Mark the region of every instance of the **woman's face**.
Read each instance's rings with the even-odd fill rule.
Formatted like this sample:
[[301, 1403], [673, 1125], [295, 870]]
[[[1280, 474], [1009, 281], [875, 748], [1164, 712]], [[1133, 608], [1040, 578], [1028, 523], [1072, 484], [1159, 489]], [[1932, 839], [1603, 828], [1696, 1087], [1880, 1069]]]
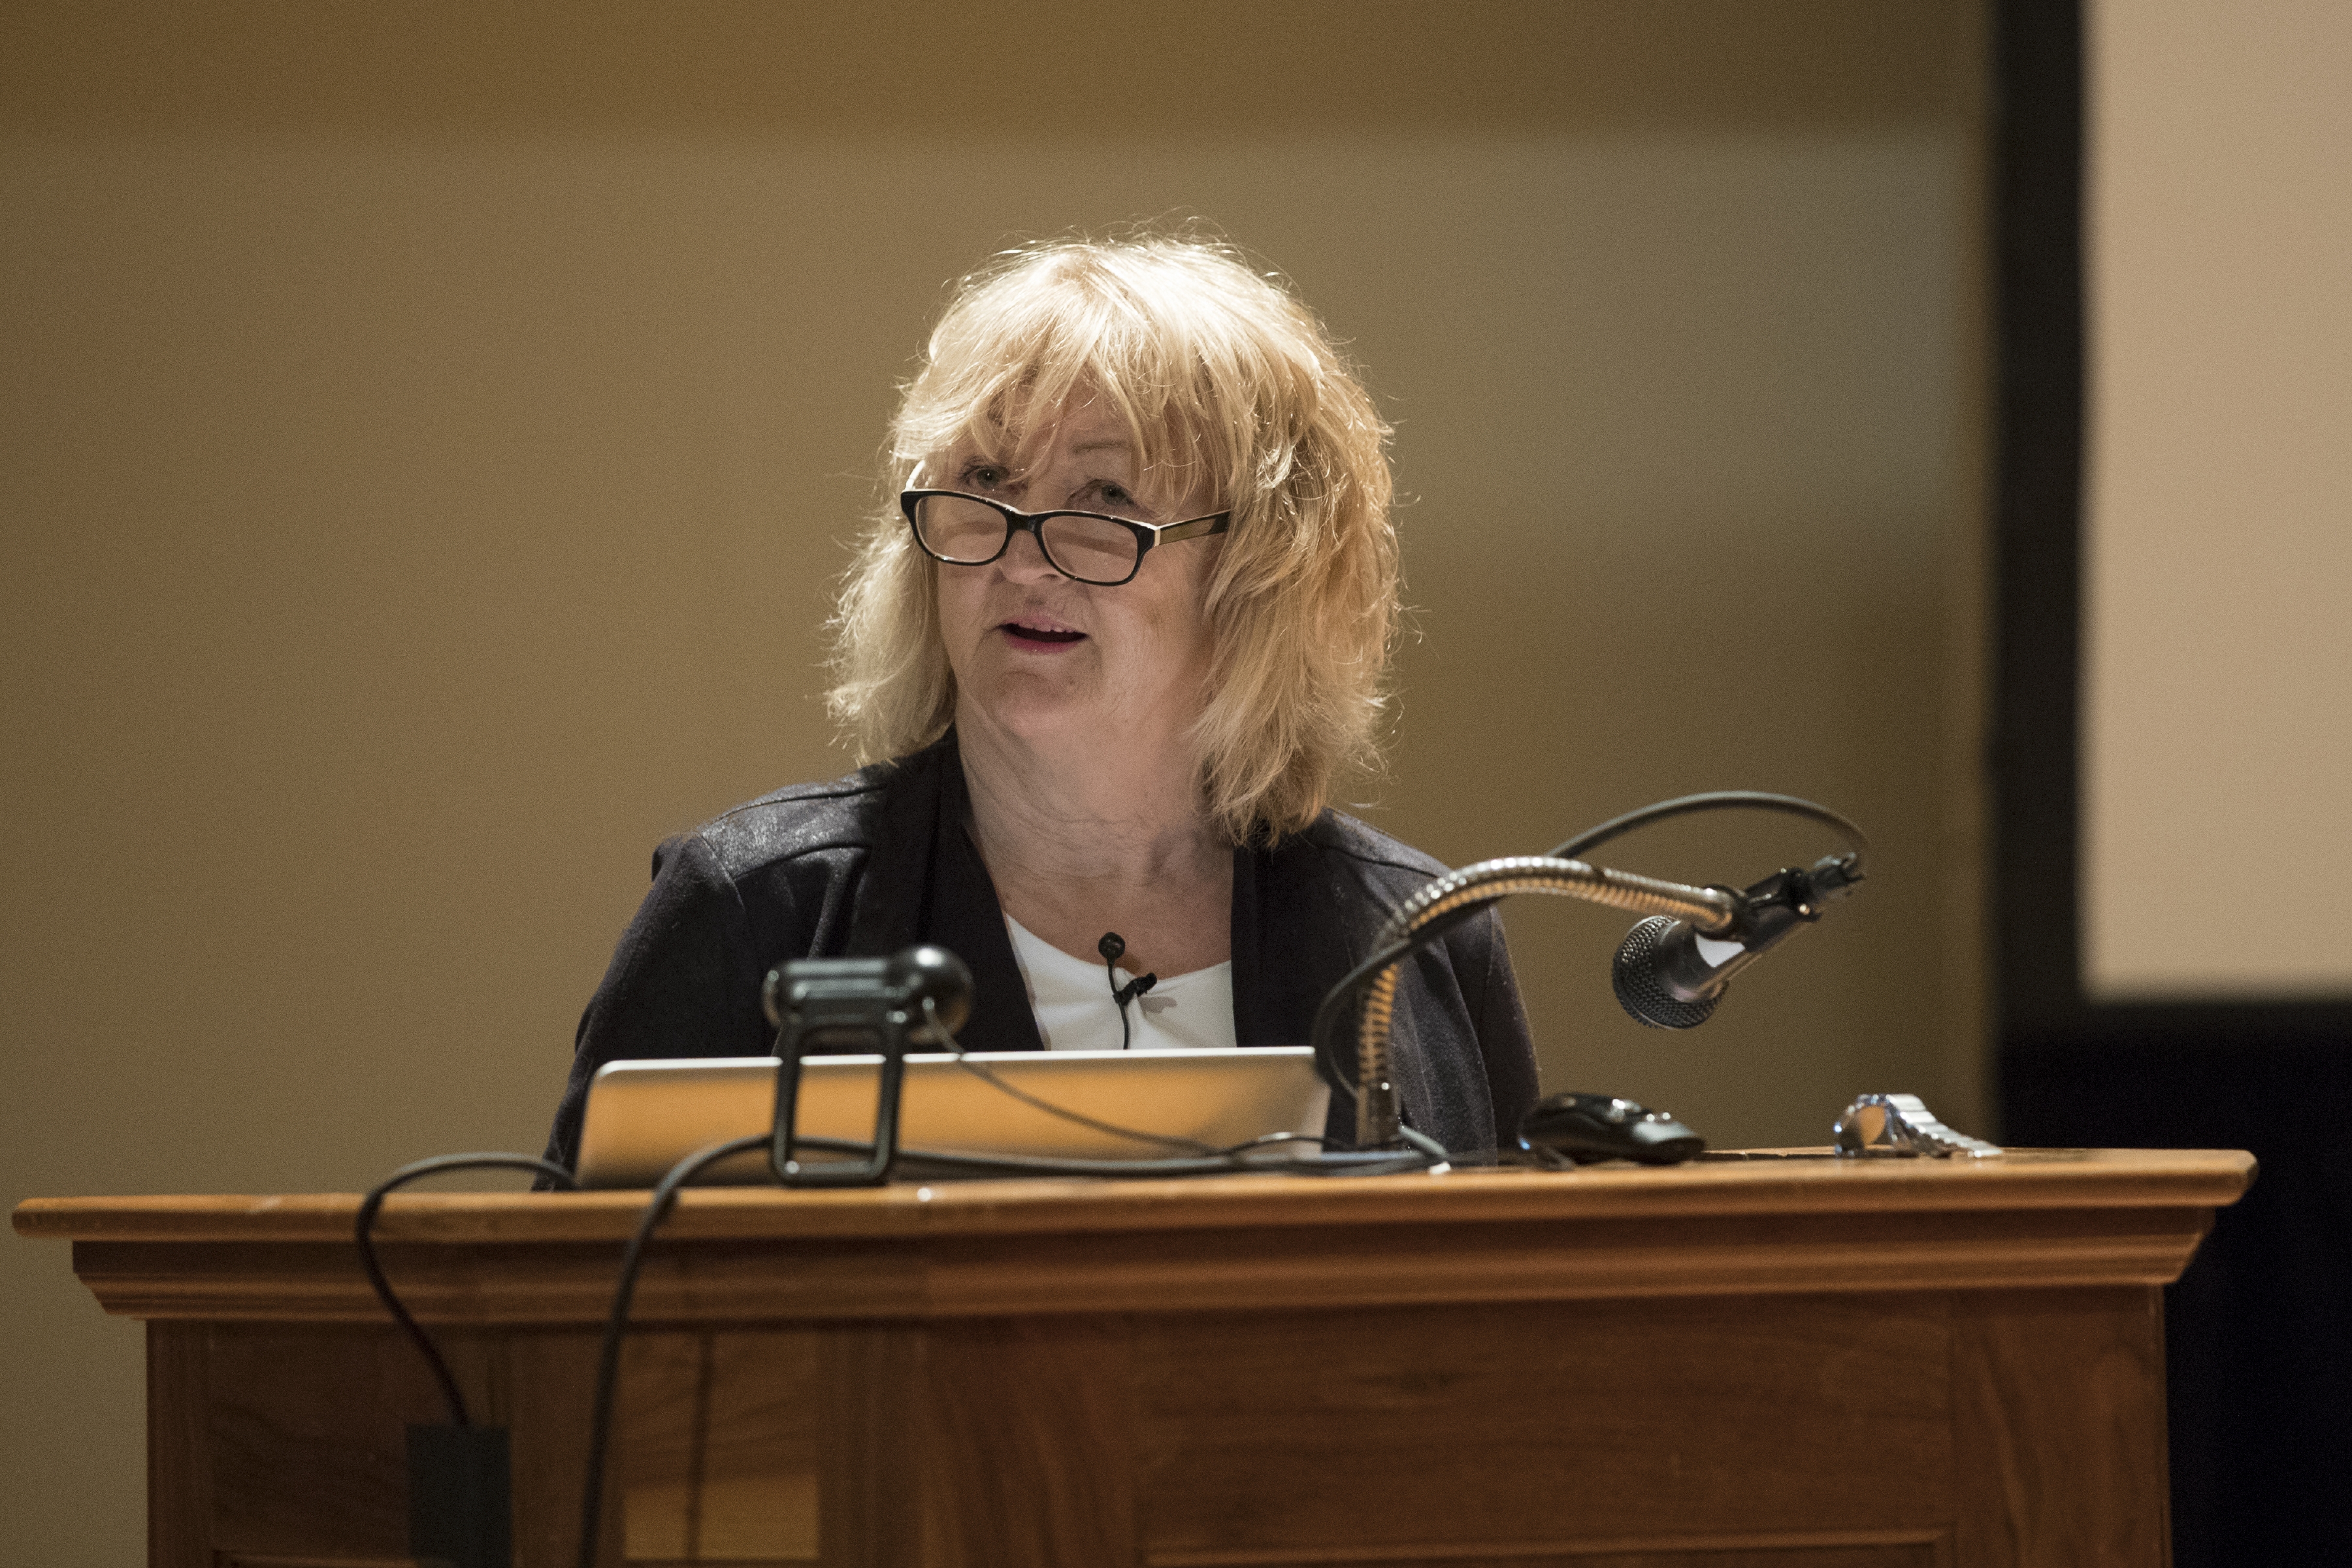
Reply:
[[[1118, 586], [1092, 585], [1064, 577], [1046, 562], [1033, 533], [1015, 532], [1004, 555], [984, 566], [940, 564], [936, 567], [940, 627], [959, 689], [958, 723], [993, 726], [1031, 743], [1058, 739], [1157, 747], [1178, 739], [1199, 714], [1211, 649], [1202, 608], [1209, 574], [1222, 542], [1213, 535], [1150, 550], [1132, 581]], [[1123, 419], [1109, 405], [1080, 395], [1063, 406], [1014, 450], [1012, 438], [965, 438], [919, 470], [915, 485], [984, 496], [1026, 512], [1073, 509], [1163, 524], [1215, 510], [1207, 498], [1161, 472], [1145, 472]]]

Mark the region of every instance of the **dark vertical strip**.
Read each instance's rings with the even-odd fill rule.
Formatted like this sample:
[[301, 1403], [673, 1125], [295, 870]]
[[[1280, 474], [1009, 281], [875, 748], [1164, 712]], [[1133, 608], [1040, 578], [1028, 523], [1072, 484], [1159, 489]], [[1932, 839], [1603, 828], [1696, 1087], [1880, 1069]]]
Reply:
[[1994, 521], [1994, 709], [1990, 729], [1996, 1015], [2005, 1028], [2058, 1024], [2080, 1010], [2077, 864], [2082, 472], [2084, 428], [2084, 337], [2082, 221], [2084, 127], [2083, 14], [2079, 0], [1996, 0], [1992, 105], [1996, 377]]

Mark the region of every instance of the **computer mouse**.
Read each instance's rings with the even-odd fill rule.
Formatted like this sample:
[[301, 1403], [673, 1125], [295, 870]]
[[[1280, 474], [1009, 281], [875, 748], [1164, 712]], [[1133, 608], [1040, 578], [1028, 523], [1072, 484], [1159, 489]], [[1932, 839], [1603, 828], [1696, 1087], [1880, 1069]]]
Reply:
[[1689, 1160], [1706, 1149], [1705, 1139], [1664, 1111], [1652, 1110], [1629, 1100], [1601, 1094], [1561, 1092], [1541, 1100], [1524, 1116], [1519, 1131], [1524, 1142], [1550, 1150], [1580, 1164], [1616, 1159], [1662, 1166]]

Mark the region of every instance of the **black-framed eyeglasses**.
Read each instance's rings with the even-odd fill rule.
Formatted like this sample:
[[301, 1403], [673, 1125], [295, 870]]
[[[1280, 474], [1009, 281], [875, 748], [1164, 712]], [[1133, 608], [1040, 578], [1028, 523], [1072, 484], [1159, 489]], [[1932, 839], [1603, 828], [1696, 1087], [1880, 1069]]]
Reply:
[[1227, 531], [1231, 512], [1227, 511], [1160, 525], [1084, 511], [1062, 510], [1025, 513], [995, 501], [955, 491], [916, 489], [903, 492], [899, 501], [919, 547], [929, 556], [945, 563], [976, 565], [991, 563], [1005, 553], [1016, 531], [1033, 534], [1046, 562], [1065, 577], [1096, 585], [1120, 585], [1134, 578], [1146, 553], [1158, 545]]

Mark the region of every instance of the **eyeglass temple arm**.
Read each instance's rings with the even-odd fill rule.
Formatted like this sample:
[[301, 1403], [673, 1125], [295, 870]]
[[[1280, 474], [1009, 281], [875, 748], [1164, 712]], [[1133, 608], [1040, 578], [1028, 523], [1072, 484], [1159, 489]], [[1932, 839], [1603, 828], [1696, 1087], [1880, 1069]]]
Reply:
[[1176, 542], [1206, 534], [1223, 531], [1229, 521], [1230, 512], [1222, 512], [1160, 527], [1153, 535], [1154, 544]]

